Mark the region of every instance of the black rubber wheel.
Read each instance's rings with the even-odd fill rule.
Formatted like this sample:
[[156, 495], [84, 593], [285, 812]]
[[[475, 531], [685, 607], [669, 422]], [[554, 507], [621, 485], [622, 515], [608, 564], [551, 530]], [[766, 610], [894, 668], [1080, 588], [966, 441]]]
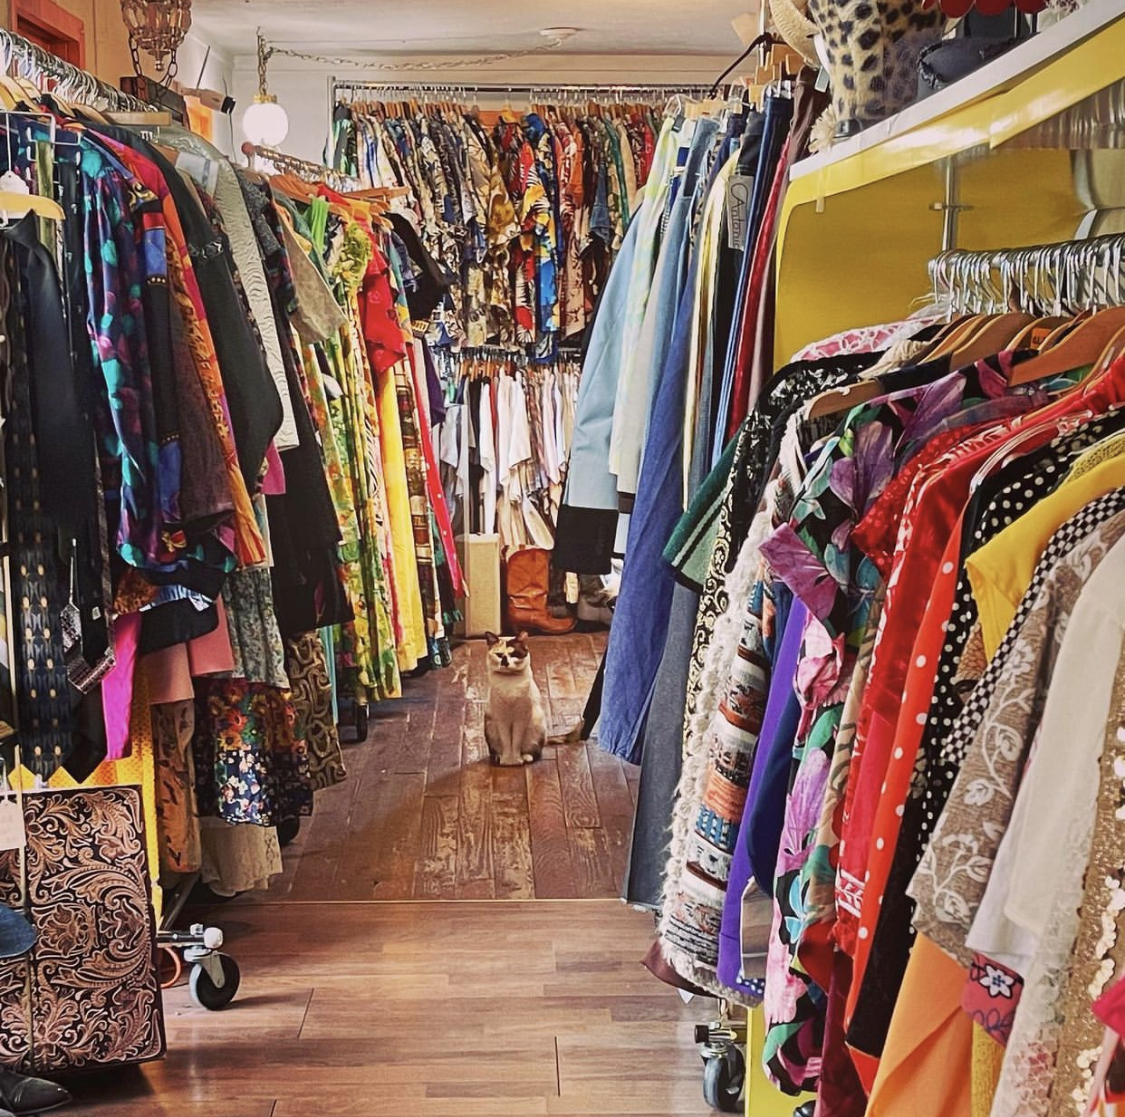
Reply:
[[217, 893], [201, 881], [197, 881], [193, 887], [188, 900], [189, 906], [213, 906], [227, 903], [236, 898], [235, 896], [225, 896]]
[[368, 733], [368, 708], [366, 704], [362, 704], [356, 703], [354, 723], [357, 741], [361, 743], [365, 741]]
[[704, 1099], [710, 1107], [724, 1113], [736, 1113], [741, 1111], [741, 1097], [745, 1075], [745, 1058], [740, 1048], [732, 1045], [724, 1054], [706, 1058], [704, 1076]]
[[216, 986], [205, 968], [199, 962], [193, 966], [189, 982], [190, 995], [195, 1003], [201, 1007], [213, 1011], [221, 1010], [231, 1002], [237, 993], [240, 985], [240, 968], [234, 959], [224, 954], [216, 954], [223, 972], [224, 982], [221, 986]]
[[301, 822], [300, 818], [292, 818], [281, 821], [277, 826], [277, 830], [278, 840], [281, 847], [285, 847], [292, 843], [300, 832]]

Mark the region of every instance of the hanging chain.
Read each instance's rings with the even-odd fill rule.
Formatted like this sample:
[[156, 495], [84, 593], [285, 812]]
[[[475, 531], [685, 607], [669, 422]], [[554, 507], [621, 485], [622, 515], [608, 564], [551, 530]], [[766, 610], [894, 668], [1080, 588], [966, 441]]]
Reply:
[[130, 54], [135, 75], [139, 80], [144, 78], [143, 68], [139, 53], [138, 45], [134, 36], [130, 33], [128, 37]]
[[259, 50], [259, 79], [264, 88], [265, 61], [273, 54], [333, 66], [353, 67], [357, 69], [381, 72], [404, 71], [441, 71], [475, 67], [540, 54], [556, 49], [565, 41], [561, 38], [552, 38], [534, 47], [469, 57], [435, 61], [419, 61], [407, 63], [392, 63], [366, 62], [360, 59], [337, 56], [330, 56], [275, 46]]
[[267, 75], [267, 65], [270, 57], [276, 49], [267, 45], [266, 41], [259, 26], [257, 33], [258, 95], [264, 99], [268, 94]]

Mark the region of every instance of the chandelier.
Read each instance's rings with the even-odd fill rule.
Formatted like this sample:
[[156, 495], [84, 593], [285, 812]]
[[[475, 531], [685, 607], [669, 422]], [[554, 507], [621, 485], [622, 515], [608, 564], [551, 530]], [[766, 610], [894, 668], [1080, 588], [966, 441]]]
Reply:
[[176, 51], [183, 41], [191, 25], [191, 0], [120, 0], [123, 17], [128, 32], [134, 68], [138, 76], [142, 76], [138, 51], [143, 50], [154, 59], [156, 71], [164, 76], [164, 82], [170, 82], [176, 71]]

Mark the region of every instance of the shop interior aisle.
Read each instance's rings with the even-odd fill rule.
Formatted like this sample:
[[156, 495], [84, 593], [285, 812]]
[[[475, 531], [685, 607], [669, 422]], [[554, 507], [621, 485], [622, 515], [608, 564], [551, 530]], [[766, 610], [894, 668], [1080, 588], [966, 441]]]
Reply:
[[[273, 883], [268, 899], [323, 900], [610, 898], [619, 897], [633, 818], [638, 769], [600, 751], [594, 743], [548, 746], [541, 762], [525, 768], [501, 769], [490, 766], [482, 728], [487, 688], [484, 641], [468, 641], [455, 650], [453, 668], [406, 681], [403, 700], [374, 705], [366, 744], [345, 749], [350, 779], [320, 795], [315, 813], [285, 855], [285, 874]], [[537, 637], [530, 640], [534, 675], [549, 706], [550, 732], [561, 735], [579, 719], [605, 643], [604, 634]]]
[[[693, 1026], [714, 1012], [711, 1001], [686, 1004], [639, 965], [652, 938], [652, 915], [625, 907], [617, 898], [627, 852], [638, 770], [586, 744], [551, 745], [539, 765], [502, 771], [489, 765], [483, 738], [485, 647], [474, 640], [456, 649], [454, 668], [409, 681], [404, 700], [376, 707], [366, 742], [344, 747], [350, 780], [323, 793], [314, 816], [285, 854], [286, 870], [269, 891], [189, 914], [223, 926], [244, 974], [236, 1002], [222, 1014], [197, 1009], [182, 986], [165, 995], [170, 1054], [164, 1062], [77, 1086], [79, 1117], [110, 1111], [117, 1117], [533, 1117], [537, 1115], [670, 1117], [704, 1112]], [[532, 639], [534, 670], [548, 703], [552, 732], [561, 734], [577, 720], [605, 644], [603, 634]]]

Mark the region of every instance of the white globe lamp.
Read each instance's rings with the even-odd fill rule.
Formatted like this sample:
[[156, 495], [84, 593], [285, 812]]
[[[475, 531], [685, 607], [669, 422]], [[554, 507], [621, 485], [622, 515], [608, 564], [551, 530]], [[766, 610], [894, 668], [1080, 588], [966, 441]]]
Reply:
[[285, 140], [289, 129], [289, 121], [287, 113], [274, 97], [258, 95], [243, 115], [242, 129], [248, 141], [255, 145], [276, 148]]

